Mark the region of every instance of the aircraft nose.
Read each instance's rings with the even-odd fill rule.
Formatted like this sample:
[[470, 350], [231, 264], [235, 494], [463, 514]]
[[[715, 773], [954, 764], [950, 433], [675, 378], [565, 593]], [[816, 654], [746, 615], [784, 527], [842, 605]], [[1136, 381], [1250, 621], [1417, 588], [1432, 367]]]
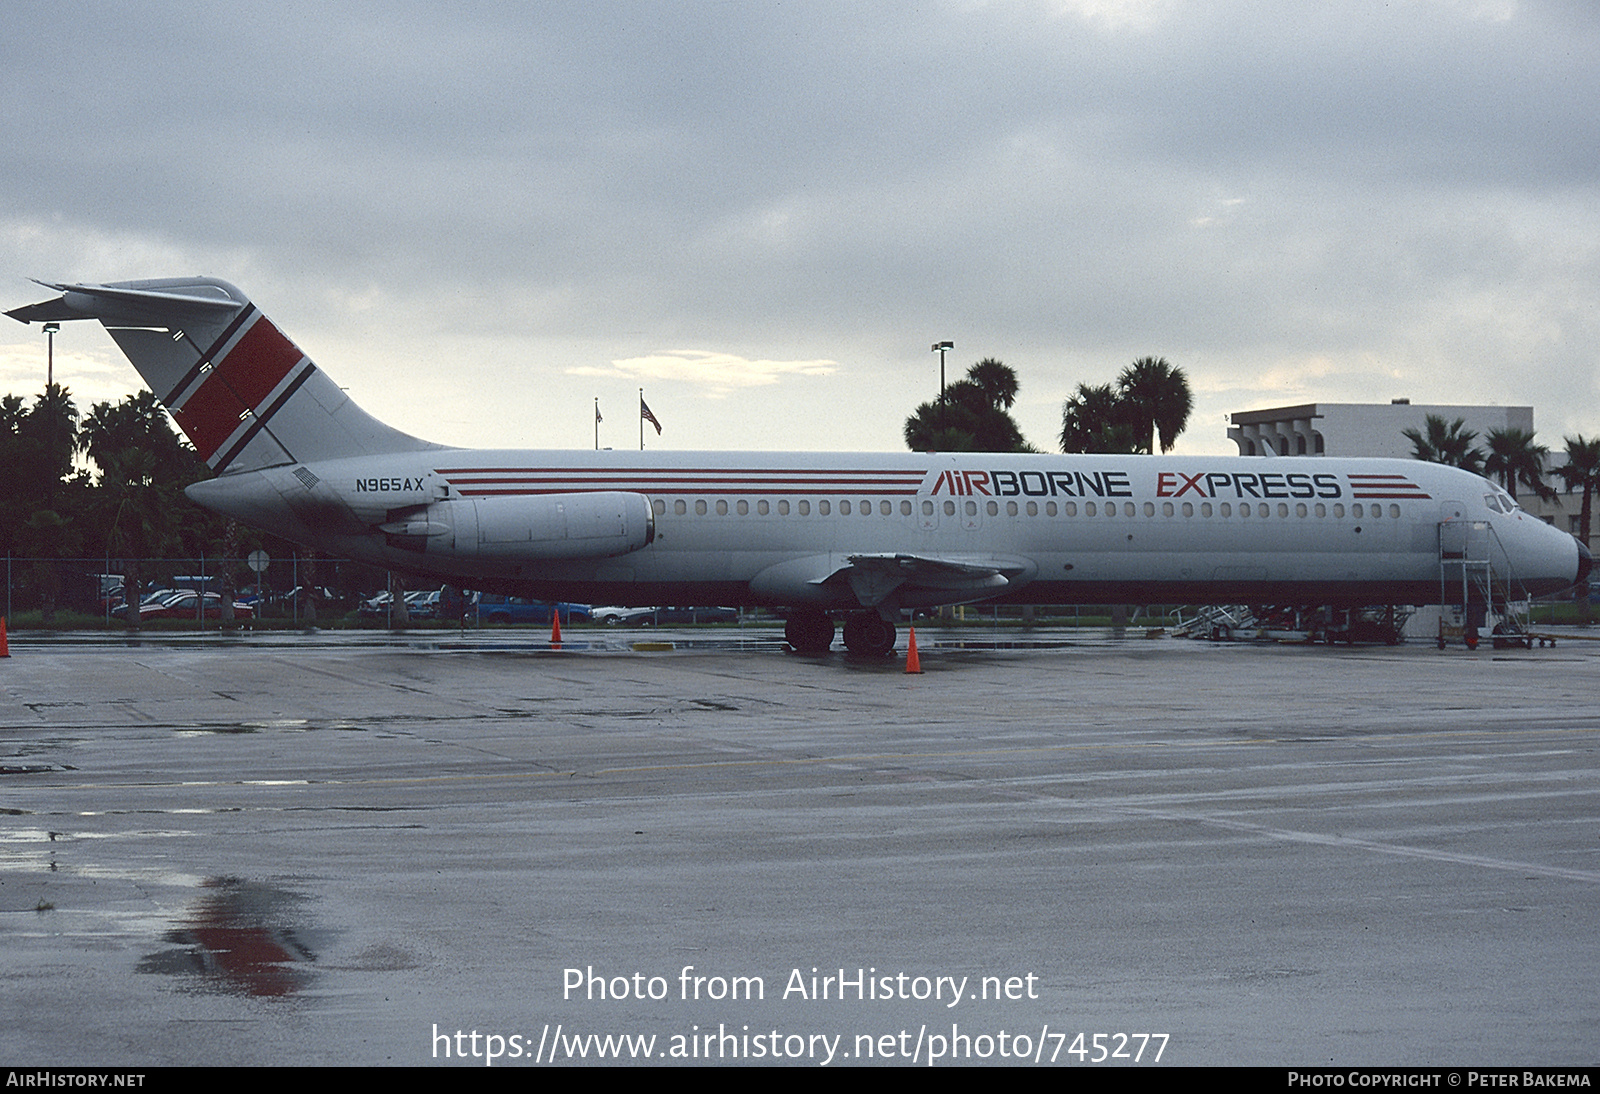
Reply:
[[1577, 541], [1579, 557], [1577, 574], [1574, 581], [1575, 585], [1582, 586], [1586, 584], [1593, 565], [1593, 557], [1587, 546], [1581, 541]]

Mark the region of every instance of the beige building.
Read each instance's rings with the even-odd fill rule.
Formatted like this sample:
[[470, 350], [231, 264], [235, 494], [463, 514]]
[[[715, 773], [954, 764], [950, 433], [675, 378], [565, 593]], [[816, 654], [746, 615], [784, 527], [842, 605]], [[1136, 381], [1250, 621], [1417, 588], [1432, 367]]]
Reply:
[[[1397, 399], [1389, 404], [1358, 404], [1316, 403], [1231, 413], [1228, 435], [1243, 455], [1263, 455], [1268, 447], [1278, 455], [1349, 456], [1411, 458], [1415, 449], [1404, 433], [1407, 428], [1426, 432], [1426, 420], [1431, 414], [1451, 422], [1463, 418], [1466, 429], [1477, 433], [1476, 445], [1483, 449], [1489, 431], [1515, 429], [1534, 434], [1532, 407], [1420, 405]], [[1564, 463], [1562, 442], [1540, 438], [1551, 450], [1545, 481], [1562, 492], [1555, 502], [1544, 502], [1522, 489], [1517, 502], [1528, 512], [1577, 535], [1581, 497], [1568, 493], [1551, 469]]]
[[1261, 455], [1269, 445], [1277, 455], [1322, 455], [1411, 458], [1413, 445], [1403, 434], [1406, 429], [1426, 430], [1426, 418], [1432, 414], [1450, 422], [1464, 418], [1466, 429], [1477, 432], [1480, 441], [1492, 430], [1518, 429], [1533, 433], [1533, 409], [1524, 407], [1414, 405], [1403, 399], [1387, 404], [1307, 404], [1231, 414], [1228, 434], [1243, 455]]

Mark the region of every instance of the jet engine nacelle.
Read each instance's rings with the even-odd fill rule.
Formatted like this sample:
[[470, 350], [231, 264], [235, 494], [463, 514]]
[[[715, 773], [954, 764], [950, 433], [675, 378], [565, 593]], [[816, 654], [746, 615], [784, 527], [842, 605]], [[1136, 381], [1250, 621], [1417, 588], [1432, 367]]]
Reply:
[[654, 540], [654, 522], [649, 500], [642, 494], [622, 492], [587, 492], [448, 500], [427, 505], [380, 526], [392, 545], [434, 556], [468, 559], [503, 559], [564, 560], [614, 557], [644, 548]]

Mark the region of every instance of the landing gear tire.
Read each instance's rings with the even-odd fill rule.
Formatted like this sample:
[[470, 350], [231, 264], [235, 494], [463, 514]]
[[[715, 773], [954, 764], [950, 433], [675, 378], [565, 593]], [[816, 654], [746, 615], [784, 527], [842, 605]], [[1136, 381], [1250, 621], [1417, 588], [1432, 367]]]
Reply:
[[844, 638], [847, 647], [851, 653], [862, 656], [886, 656], [894, 650], [896, 641], [896, 630], [893, 624], [874, 613], [857, 613], [850, 616], [845, 625]]
[[805, 654], [822, 654], [828, 651], [834, 639], [835, 625], [825, 613], [814, 611], [802, 611], [791, 614], [785, 624], [785, 641], [798, 652]]

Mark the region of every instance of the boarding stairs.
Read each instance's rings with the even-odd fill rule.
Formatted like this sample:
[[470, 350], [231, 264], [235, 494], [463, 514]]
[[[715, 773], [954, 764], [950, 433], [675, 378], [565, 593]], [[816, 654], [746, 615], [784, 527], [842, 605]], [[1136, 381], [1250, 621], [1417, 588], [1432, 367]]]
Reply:
[[1224, 641], [1250, 640], [1301, 643], [1324, 641], [1330, 645], [1342, 641], [1348, 644], [1374, 642], [1398, 644], [1412, 612], [1409, 607], [1394, 605], [1354, 607], [1268, 605], [1232, 605], [1188, 607], [1174, 610], [1177, 622], [1172, 631], [1174, 636]]
[[1446, 517], [1438, 523], [1438, 546], [1440, 577], [1440, 617], [1438, 647], [1443, 650], [1451, 639], [1461, 639], [1467, 647], [1475, 649], [1485, 628], [1489, 629], [1495, 649], [1516, 646], [1531, 648], [1534, 639], [1528, 629], [1529, 595], [1516, 573], [1491, 521], [1467, 519], [1457, 511], [1450, 511], [1448, 502]]
[[1244, 637], [1252, 634], [1256, 624], [1255, 615], [1249, 607], [1240, 605], [1202, 605], [1191, 607], [1181, 607], [1174, 610], [1176, 623], [1172, 631], [1173, 636], [1225, 641], [1231, 640], [1236, 636]]

